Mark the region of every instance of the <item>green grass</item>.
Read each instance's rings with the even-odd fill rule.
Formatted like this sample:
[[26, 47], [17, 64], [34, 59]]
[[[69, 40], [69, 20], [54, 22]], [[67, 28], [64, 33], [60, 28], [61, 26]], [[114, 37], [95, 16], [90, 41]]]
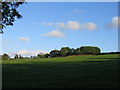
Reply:
[[3, 83], [2, 82], [3, 88], [117, 88], [119, 83], [118, 81], [119, 75], [120, 74], [119, 71], [118, 63], [120, 62], [119, 54], [114, 54], [112, 55], [108, 55], [88, 56], [83, 56], [69, 57], [49, 58], [40, 59], [32, 60], [3, 60], [2, 63]]

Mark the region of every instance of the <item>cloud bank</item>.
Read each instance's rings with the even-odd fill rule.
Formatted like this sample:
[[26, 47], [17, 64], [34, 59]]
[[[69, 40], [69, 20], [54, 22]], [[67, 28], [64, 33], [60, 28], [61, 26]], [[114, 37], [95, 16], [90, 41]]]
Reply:
[[55, 26], [53, 27], [57, 30], [53, 30], [47, 33], [43, 34], [42, 35], [42, 36], [47, 37], [57, 37], [61, 38], [65, 37], [65, 34], [59, 31], [62, 30], [66, 30], [64, 29], [69, 30], [77, 31], [80, 30], [91, 30], [89, 31], [97, 30], [97, 25], [95, 23], [91, 22], [86, 23], [82, 24], [76, 21], [69, 21], [65, 23], [63, 22], [51, 23], [53, 22], [45, 23], [43, 24], [49, 26]]
[[62, 22], [56, 23], [55, 27], [58, 29], [62, 29], [75, 30], [97, 30], [97, 25], [95, 23], [91, 22], [85, 23], [83, 24], [79, 22], [75, 21], [69, 21], [66, 23]]

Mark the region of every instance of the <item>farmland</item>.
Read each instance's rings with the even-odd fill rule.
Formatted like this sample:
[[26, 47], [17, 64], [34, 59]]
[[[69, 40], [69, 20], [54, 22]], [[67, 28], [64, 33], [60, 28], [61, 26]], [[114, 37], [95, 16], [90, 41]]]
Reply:
[[118, 63], [120, 63], [120, 59], [119, 56], [120, 54], [113, 54], [109, 55], [104, 55], [84, 56], [76, 56], [62, 57], [50, 58], [46, 58], [27, 60], [2, 60], [2, 73], [3, 77], [2, 84], [3, 88], [118, 88], [118, 84], [119, 84], [118, 80], [119, 76], [119, 70]]

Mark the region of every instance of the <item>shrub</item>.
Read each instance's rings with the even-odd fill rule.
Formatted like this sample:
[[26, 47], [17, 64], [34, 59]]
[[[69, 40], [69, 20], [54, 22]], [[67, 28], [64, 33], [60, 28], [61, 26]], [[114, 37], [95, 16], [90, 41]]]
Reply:
[[60, 52], [61, 56], [66, 56], [70, 55], [71, 49], [68, 47], [65, 47], [61, 48]]
[[44, 58], [48, 58], [50, 55], [47, 53], [48, 54], [44, 54]]
[[60, 51], [58, 50], [52, 50], [50, 53], [50, 57], [60, 57], [61, 55], [60, 56]]
[[81, 54], [99, 54], [101, 50], [99, 49], [101, 48], [90, 46], [84, 46], [80, 47]]
[[2, 55], [2, 60], [6, 60], [10, 59], [10, 56], [9, 55], [5, 53], [5, 54]]

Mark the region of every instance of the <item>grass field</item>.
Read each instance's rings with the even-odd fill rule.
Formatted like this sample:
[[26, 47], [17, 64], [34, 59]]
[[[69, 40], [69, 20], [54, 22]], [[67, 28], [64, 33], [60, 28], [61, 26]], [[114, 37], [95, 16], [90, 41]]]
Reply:
[[3, 79], [2, 84], [3, 88], [118, 88], [119, 81], [119, 73], [120, 75], [118, 63], [120, 62], [119, 54], [114, 54], [112, 55], [108, 55], [88, 56], [83, 56], [65, 57], [51, 58], [47, 58], [36, 60], [3, 60], [2, 63], [2, 71]]

